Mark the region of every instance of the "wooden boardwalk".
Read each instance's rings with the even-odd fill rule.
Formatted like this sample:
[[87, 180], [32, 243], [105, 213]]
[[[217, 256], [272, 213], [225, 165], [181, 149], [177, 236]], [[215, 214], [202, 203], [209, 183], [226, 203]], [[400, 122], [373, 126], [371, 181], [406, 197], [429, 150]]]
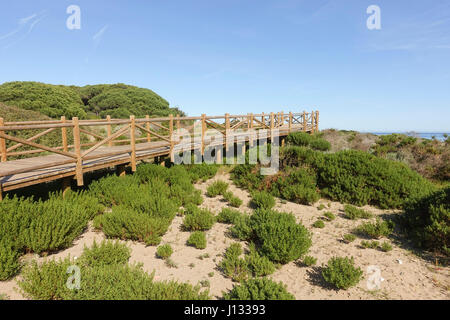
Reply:
[[[123, 173], [125, 166], [130, 166], [134, 172], [138, 161], [166, 157], [174, 158], [174, 150], [198, 150], [203, 155], [206, 149], [222, 145], [227, 148], [232, 144], [245, 141], [253, 144], [257, 130], [265, 129], [270, 139], [278, 137], [283, 141], [285, 136], [294, 131], [314, 132], [318, 130], [318, 111], [309, 113], [281, 113], [213, 116], [189, 117], [172, 116], [164, 118], [149, 118], [136, 119], [132, 116], [128, 119], [119, 119], [79, 120], [75, 118], [67, 121], [63, 116], [61, 120], [47, 121], [15, 122], [5, 122], [0, 117], [0, 150], [1, 154], [0, 171], [0, 200], [2, 193], [36, 184], [62, 179], [66, 188], [70, 186], [70, 180], [75, 178], [79, 186], [83, 185], [83, 173], [114, 167]], [[55, 130], [61, 131], [61, 145], [49, 147], [38, 143], [39, 138]], [[196, 138], [188, 143], [177, 138], [177, 134]], [[33, 132], [25, 138], [16, 136], [18, 131]], [[215, 149], [220, 151], [216, 160], [221, 161], [222, 147]], [[211, 139], [211, 130], [212, 136], [220, 139]], [[69, 145], [69, 138], [74, 142]]]

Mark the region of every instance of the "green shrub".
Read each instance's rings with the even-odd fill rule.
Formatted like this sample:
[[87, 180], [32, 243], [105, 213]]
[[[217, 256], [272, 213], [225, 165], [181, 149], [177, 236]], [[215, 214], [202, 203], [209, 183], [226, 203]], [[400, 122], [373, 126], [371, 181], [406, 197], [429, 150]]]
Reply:
[[94, 267], [107, 265], [118, 264], [125, 265], [128, 261], [130, 257], [131, 253], [131, 249], [125, 244], [115, 241], [114, 242], [109, 240], [103, 241], [99, 244], [94, 240], [93, 245], [89, 248], [85, 246], [83, 252], [82, 256], [80, 258], [80, 263], [85, 266], [90, 267]]
[[119, 238], [123, 240], [128, 239], [140, 241], [148, 245], [157, 245], [160, 243], [162, 235], [164, 235], [168, 228], [171, 222], [171, 219], [158, 217], [154, 217], [141, 213], [135, 211], [129, 208], [122, 206], [116, 206], [109, 212], [97, 218], [95, 222], [96, 226], [101, 228], [107, 237], [112, 237]]
[[166, 244], [158, 247], [156, 253], [157, 257], [161, 258], [162, 259], [166, 259], [168, 258], [172, 255], [173, 251], [172, 247], [168, 244]]
[[406, 208], [403, 221], [408, 232], [418, 246], [426, 249], [437, 250], [450, 255], [450, 246], [449, 242], [450, 228], [450, 187], [446, 187], [426, 197], [420, 199], [409, 204]]
[[200, 180], [205, 181], [209, 180], [210, 179], [215, 176], [219, 167], [218, 165], [214, 164], [208, 164], [204, 162], [200, 163], [202, 164], [197, 164], [185, 165], [186, 168], [194, 183]]
[[57, 262], [53, 260], [48, 261], [39, 266], [35, 261], [23, 271], [23, 278], [18, 284], [24, 295], [29, 298], [43, 300], [166, 300], [203, 300], [209, 298], [208, 291], [200, 292], [200, 287], [173, 281], [155, 282], [153, 279], [154, 275], [145, 273], [140, 266], [115, 264], [91, 268], [82, 268], [81, 272], [82, 276], [80, 289], [69, 290], [65, 285], [68, 277], [67, 268], [76, 262], [67, 259]]
[[223, 195], [225, 200], [229, 202], [230, 205], [237, 208], [241, 206], [243, 202], [241, 199], [235, 196], [234, 196], [232, 192], [225, 192]]
[[292, 214], [284, 213], [268, 210], [257, 210], [250, 218], [250, 225], [252, 229], [253, 236], [259, 245], [259, 249], [262, 254], [268, 257], [271, 261], [284, 264], [297, 259], [308, 251], [311, 245], [311, 235], [303, 225], [297, 224], [295, 218]]
[[327, 212], [324, 213], [324, 216], [330, 221], [334, 220], [336, 217], [332, 212], [327, 211]]
[[315, 138], [317, 139], [313, 139], [310, 143], [310, 147], [313, 149], [321, 151], [327, 151], [331, 149], [331, 143], [326, 140], [319, 138]]
[[0, 281], [4, 281], [14, 276], [20, 269], [20, 265], [19, 261], [20, 253], [15, 249], [13, 243], [8, 239], [4, 238], [0, 240]]
[[275, 196], [294, 202], [307, 205], [316, 202], [320, 197], [316, 183], [316, 173], [310, 170], [303, 168], [299, 168], [289, 172], [285, 175], [280, 175], [271, 185], [269, 189], [271, 193]]
[[320, 204], [317, 208], [319, 211], [324, 209], [325, 207], [325, 205], [324, 204]]
[[183, 228], [188, 231], [202, 231], [211, 229], [211, 228], [215, 221], [215, 216], [209, 211], [205, 209], [196, 208], [193, 212], [185, 215], [183, 222]]
[[230, 278], [234, 281], [240, 282], [247, 279], [249, 273], [248, 266], [247, 262], [243, 259], [239, 257], [242, 253], [242, 246], [238, 243], [234, 243], [227, 248], [224, 254], [224, 258], [219, 264], [219, 268], [223, 271], [224, 275]]
[[388, 252], [392, 250], [393, 249], [392, 245], [388, 242], [386, 242], [386, 241], [382, 243], [380, 247], [380, 249], [384, 252]]
[[344, 207], [345, 217], [352, 220], [355, 220], [360, 218], [367, 219], [371, 218], [374, 215], [369, 212], [359, 208], [355, 207], [351, 205], [345, 205]]
[[361, 242], [361, 247], [365, 248], [368, 249], [366, 248], [377, 249], [379, 247], [379, 243], [376, 241], [368, 241], [364, 240], [362, 241]]
[[347, 150], [331, 154], [326, 154], [321, 158], [316, 158], [311, 161], [318, 174], [318, 183], [322, 193], [331, 199], [341, 202], [354, 204], [360, 206], [368, 204], [379, 206], [381, 208], [401, 208], [409, 201], [419, 198], [428, 194], [435, 189], [432, 184], [406, 166], [405, 164], [380, 158], [361, 151]]
[[251, 224], [251, 220], [250, 216], [244, 215], [240, 215], [235, 218], [233, 223], [234, 225], [230, 230], [232, 236], [237, 239], [245, 241], [250, 239], [253, 235], [253, 230]]
[[275, 271], [275, 267], [273, 263], [266, 257], [259, 254], [256, 249], [254, 244], [252, 242], [249, 247], [250, 253], [244, 257], [247, 264], [249, 270], [253, 276], [259, 277], [266, 276], [271, 274]]
[[357, 284], [360, 280], [363, 273], [362, 269], [354, 267], [354, 261], [352, 256], [351, 259], [344, 257], [332, 257], [328, 262], [327, 266], [322, 270], [322, 275], [326, 282], [334, 286], [338, 289], [347, 289]]
[[207, 244], [206, 235], [204, 232], [198, 231], [196, 231], [192, 233], [191, 234], [187, 241], [188, 245], [193, 246], [198, 249], [205, 249]]
[[317, 258], [310, 256], [305, 256], [303, 259], [303, 264], [308, 267], [316, 264], [317, 262]]
[[293, 300], [296, 298], [286, 290], [286, 286], [281, 282], [277, 283], [272, 280], [267, 278], [263, 278], [259, 279], [256, 278], [245, 281], [239, 285], [234, 286], [232, 290], [228, 293], [224, 293], [224, 299], [227, 300]]
[[310, 134], [302, 132], [292, 132], [294, 133], [290, 133], [287, 137], [287, 142], [290, 144], [298, 146], [309, 146], [309, 145], [313, 139], [313, 138]]
[[234, 209], [228, 208], [223, 208], [217, 217], [217, 221], [221, 223], [234, 224], [236, 220], [237, 219], [242, 215], [239, 211]]
[[263, 191], [254, 191], [251, 195], [252, 199], [251, 202], [252, 206], [253, 206], [258, 209], [258, 208], [265, 209], [270, 209], [275, 206], [275, 199], [272, 195], [267, 192]]
[[64, 200], [60, 194], [54, 194], [46, 201], [39, 201], [34, 204], [33, 211], [29, 213], [32, 217], [28, 228], [23, 231], [23, 242], [25, 247], [36, 253], [49, 252], [69, 247], [76, 237], [80, 235], [87, 226], [88, 221], [101, 211], [102, 207], [98, 205], [96, 199], [85, 194], [68, 194]]
[[228, 187], [228, 183], [225, 182], [220, 180], [215, 180], [207, 189], [207, 193], [206, 193], [208, 197], [215, 197], [219, 195], [224, 195]]
[[353, 234], [345, 234], [343, 237], [344, 241], [347, 243], [353, 242], [356, 238], [357, 237]]
[[318, 228], [324, 228], [325, 226], [325, 225], [324, 221], [319, 219], [320, 220], [316, 220], [312, 225], [313, 227]]
[[361, 225], [355, 230], [359, 233], [370, 238], [378, 239], [382, 237], [388, 237], [392, 232], [394, 228], [394, 223], [391, 221], [382, 221], [381, 219], [377, 219], [377, 221], [373, 223], [369, 222]]

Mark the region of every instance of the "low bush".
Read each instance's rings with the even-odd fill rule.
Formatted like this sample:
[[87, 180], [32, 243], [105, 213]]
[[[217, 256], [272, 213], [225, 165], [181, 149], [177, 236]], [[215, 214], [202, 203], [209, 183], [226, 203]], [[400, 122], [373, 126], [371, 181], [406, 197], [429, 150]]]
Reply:
[[224, 195], [228, 187], [228, 183], [225, 182], [220, 180], [216, 180], [209, 186], [208, 186], [206, 195], [209, 197], [215, 197], [219, 195]]
[[433, 250], [437, 250], [450, 256], [450, 245], [449, 241], [450, 235], [450, 187], [446, 187], [430, 195], [413, 202], [408, 205], [403, 216], [403, 220], [405, 228], [417, 245], [425, 249]]
[[88, 267], [96, 267], [100, 266], [118, 264], [125, 265], [128, 261], [130, 257], [131, 253], [131, 249], [125, 244], [116, 241], [104, 240], [99, 244], [94, 240], [93, 245], [89, 248], [85, 246], [82, 255], [79, 260], [82, 265]]
[[310, 256], [305, 256], [303, 259], [303, 264], [308, 267], [316, 264], [317, 262], [317, 258]]
[[256, 249], [254, 243], [251, 243], [249, 247], [250, 253], [244, 257], [247, 264], [249, 270], [253, 276], [258, 277], [266, 276], [272, 274], [275, 270], [275, 265], [266, 257], [259, 254]]
[[310, 147], [315, 150], [324, 151], [329, 151], [331, 148], [331, 143], [324, 139], [318, 138], [313, 140], [310, 143]]
[[325, 217], [330, 221], [334, 220], [337, 217], [331, 212], [328, 211], [324, 213], [324, 217]]
[[251, 224], [251, 220], [250, 216], [245, 215], [241, 214], [241, 215], [235, 217], [233, 224], [235, 225], [230, 229], [231, 234], [233, 237], [243, 241], [250, 240], [253, 235], [253, 230]]
[[362, 240], [361, 243], [361, 247], [365, 248], [368, 249], [366, 248], [376, 249], [380, 246], [379, 245], [378, 241], [370, 241]]
[[229, 293], [224, 293], [224, 299], [227, 300], [293, 300], [296, 298], [286, 290], [286, 286], [281, 282], [277, 283], [270, 279], [266, 278], [256, 278], [245, 281], [239, 285], [234, 286]]
[[327, 151], [331, 149], [331, 143], [326, 140], [322, 138], [318, 135], [311, 135], [307, 133], [301, 132], [290, 133], [287, 137], [287, 142], [292, 145], [296, 146], [300, 146], [309, 147], [313, 149], [323, 151]]
[[372, 217], [374, 215], [369, 212], [359, 208], [355, 207], [351, 205], [345, 205], [344, 207], [345, 217], [349, 219], [354, 220], [361, 218], [364, 219], [368, 219]]
[[243, 202], [241, 199], [233, 195], [233, 193], [228, 191], [223, 194], [225, 200], [229, 202], [229, 203], [232, 207], [236, 207], [237, 208], [241, 206]]
[[243, 214], [237, 210], [229, 208], [223, 208], [217, 217], [217, 221], [221, 223], [234, 224], [236, 220], [237, 219]]
[[250, 218], [250, 225], [252, 229], [252, 237], [254, 237], [259, 249], [260, 253], [268, 257], [271, 261], [284, 264], [297, 259], [308, 251], [311, 245], [311, 235], [305, 227], [301, 224], [297, 224], [295, 218], [292, 214], [284, 213], [268, 210], [257, 210]]
[[[50, 260], [38, 265], [34, 260], [30, 266], [25, 267], [18, 285], [25, 297], [40, 300], [200, 300], [209, 299], [208, 291], [200, 292], [200, 286], [193, 286], [189, 284], [172, 281], [157, 282], [153, 280], [154, 274], [146, 274], [139, 265], [109, 264], [104, 261], [99, 261], [97, 266], [84, 266], [67, 258], [59, 261]], [[69, 266], [78, 265], [81, 269], [81, 279], [80, 288], [69, 289], [66, 285]]]
[[161, 258], [162, 259], [166, 259], [168, 258], [172, 255], [173, 251], [172, 247], [168, 244], [166, 244], [158, 247], [156, 253], [157, 257]]
[[216, 175], [219, 166], [215, 164], [208, 164], [204, 162], [200, 163], [202, 164], [197, 164], [185, 165], [185, 167], [191, 177], [193, 182], [196, 182], [200, 180], [204, 182], [212, 178]]
[[363, 273], [361, 269], [354, 266], [354, 261], [353, 257], [349, 258], [345, 257], [332, 257], [328, 262], [327, 266], [322, 270], [322, 275], [326, 282], [334, 286], [338, 289], [347, 289], [357, 284], [360, 280]]
[[187, 243], [188, 245], [193, 246], [198, 249], [205, 249], [207, 244], [206, 235], [204, 232], [198, 231], [194, 231], [196, 232], [191, 233], [190, 237], [188, 238]]
[[157, 245], [160, 243], [162, 235], [164, 235], [168, 228], [172, 219], [157, 217], [153, 217], [133, 210], [124, 206], [115, 206], [111, 211], [95, 219], [95, 226], [103, 231], [107, 237], [112, 237], [124, 240], [129, 239], [143, 242], [148, 245]]
[[258, 209], [260, 208], [263, 209], [270, 209], [274, 207], [275, 205], [275, 199], [272, 195], [267, 192], [263, 191], [254, 191], [251, 195], [252, 199], [251, 202], [252, 206]]
[[203, 231], [211, 229], [215, 221], [215, 217], [210, 211], [205, 209], [195, 208], [192, 212], [188, 212], [185, 216], [183, 222], [183, 228], [188, 231]]
[[392, 245], [388, 242], [384, 241], [386, 242], [383, 242], [380, 246], [380, 250], [382, 250], [384, 252], [388, 252], [392, 250], [393, 249]]
[[391, 221], [384, 221], [380, 219], [377, 219], [376, 222], [370, 223], [372, 222], [365, 223], [359, 226], [356, 230], [359, 233], [370, 238], [378, 239], [382, 237], [388, 237], [392, 232], [394, 228], [394, 223]]
[[19, 261], [20, 253], [15, 249], [13, 243], [8, 239], [1, 239], [0, 242], [0, 281], [4, 281], [14, 276], [20, 269], [20, 265]]
[[353, 234], [345, 234], [343, 237], [344, 242], [348, 243], [353, 242], [356, 238], [357, 237]]
[[325, 226], [325, 225], [324, 221], [319, 219], [320, 220], [316, 220], [312, 225], [313, 227], [318, 228], [324, 228]]
[[224, 275], [230, 278], [234, 281], [240, 282], [248, 278], [249, 273], [248, 266], [247, 262], [243, 259], [239, 257], [242, 253], [242, 246], [238, 243], [232, 243], [230, 247], [226, 249], [223, 260], [219, 264], [219, 268], [223, 271]]

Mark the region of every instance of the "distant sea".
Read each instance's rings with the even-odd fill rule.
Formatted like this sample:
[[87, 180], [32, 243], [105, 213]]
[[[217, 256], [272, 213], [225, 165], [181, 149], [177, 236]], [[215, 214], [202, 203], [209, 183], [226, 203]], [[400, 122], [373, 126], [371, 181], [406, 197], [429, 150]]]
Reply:
[[[445, 132], [370, 132], [370, 133], [378, 135], [387, 135], [395, 133], [404, 134], [410, 136], [418, 137], [426, 139], [431, 139], [434, 137], [438, 140], [443, 141], [447, 139], [444, 136]], [[450, 132], [446, 134], [450, 135]]]

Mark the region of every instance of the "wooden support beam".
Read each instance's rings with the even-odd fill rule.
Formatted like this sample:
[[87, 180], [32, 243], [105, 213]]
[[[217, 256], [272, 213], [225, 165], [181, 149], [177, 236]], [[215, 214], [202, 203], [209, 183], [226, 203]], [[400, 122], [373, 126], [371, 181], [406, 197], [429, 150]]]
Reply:
[[147, 142], [151, 142], [150, 126], [150, 122], [149, 119], [150, 119], [149, 115], [146, 115], [145, 117], [147, 121], [146, 120], [145, 126], [147, 130]]
[[316, 132], [314, 131], [315, 127], [314, 112], [313, 110], [311, 113], [311, 118], [310, 116], [311, 122], [311, 133], [312, 133]]
[[[62, 127], [61, 129], [62, 141], [63, 151], [68, 152], [68, 144], [67, 133], [67, 129], [66, 127]], [[63, 124], [66, 123], [66, 118], [65, 116], [61, 116], [61, 121]]]
[[202, 114], [201, 123], [201, 155], [204, 156], [204, 152], [205, 148], [204, 139], [206, 132], [206, 114]]
[[136, 135], [135, 128], [136, 128], [135, 123], [135, 117], [136, 116], [132, 115], [130, 117], [130, 139], [131, 153], [130, 157], [131, 159], [131, 167], [133, 172], [137, 171], [136, 170], [136, 138], [135, 133]]
[[174, 133], [174, 129], [173, 131], [174, 125], [173, 116], [174, 115], [170, 114], [169, 119], [169, 127], [170, 145], [170, 151], [169, 149], [170, 160], [173, 164], [174, 160], [174, 151], [173, 153], [174, 147], [174, 138], [175, 140]]
[[293, 116], [292, 112], [289, 112], [289, 119], [288, 132], [291, 133], [292, 128]]
[[303, 111], [303, 116], [302, 114], [303, 120], [303, 132], [306, 132], [307, 121], [306, 120], [306, 113], [307, 112]]
[[73, 124], [73, 130], [74, 146], [76, 158], [76, 175], [77, 185], [82, 187], [84, 183], [83, 179], [82, 158], [81, 151], [81, 147], [79, 121], [78, 117], [74, 117], [72, 120]]
[[225, 146], [227, 151], [228, 149], [228, 136], [230, 133], [230, 122], [229, 115], [227, 112], [225, 115]]
[[[108, 123], [107, 126], [107, 138], [110, 138], [112, 134], [112, 127], [110, 123], [111, 122], [111, 118], [108, 114], [106, 118]], [[113, 139], [112, 139], [108, 141], [108, 146], [111, 147], [113, 146]]]
[[[4, 138], [0, 138], [0, 146], [1, 162], [6, 162], [7, 160], [7, 154], [6, 141]], [[0, 126], [4, 126], [4, 120], [1, 116], [0, 119]], [[0, 134], [5, 133], [2, 131], [0, 131]]]
[[316, 111], [315, 122], [315, 131], [318, 132], [319, 132], [319, 126], [318, 128], [319, 120], [319, 111]]

